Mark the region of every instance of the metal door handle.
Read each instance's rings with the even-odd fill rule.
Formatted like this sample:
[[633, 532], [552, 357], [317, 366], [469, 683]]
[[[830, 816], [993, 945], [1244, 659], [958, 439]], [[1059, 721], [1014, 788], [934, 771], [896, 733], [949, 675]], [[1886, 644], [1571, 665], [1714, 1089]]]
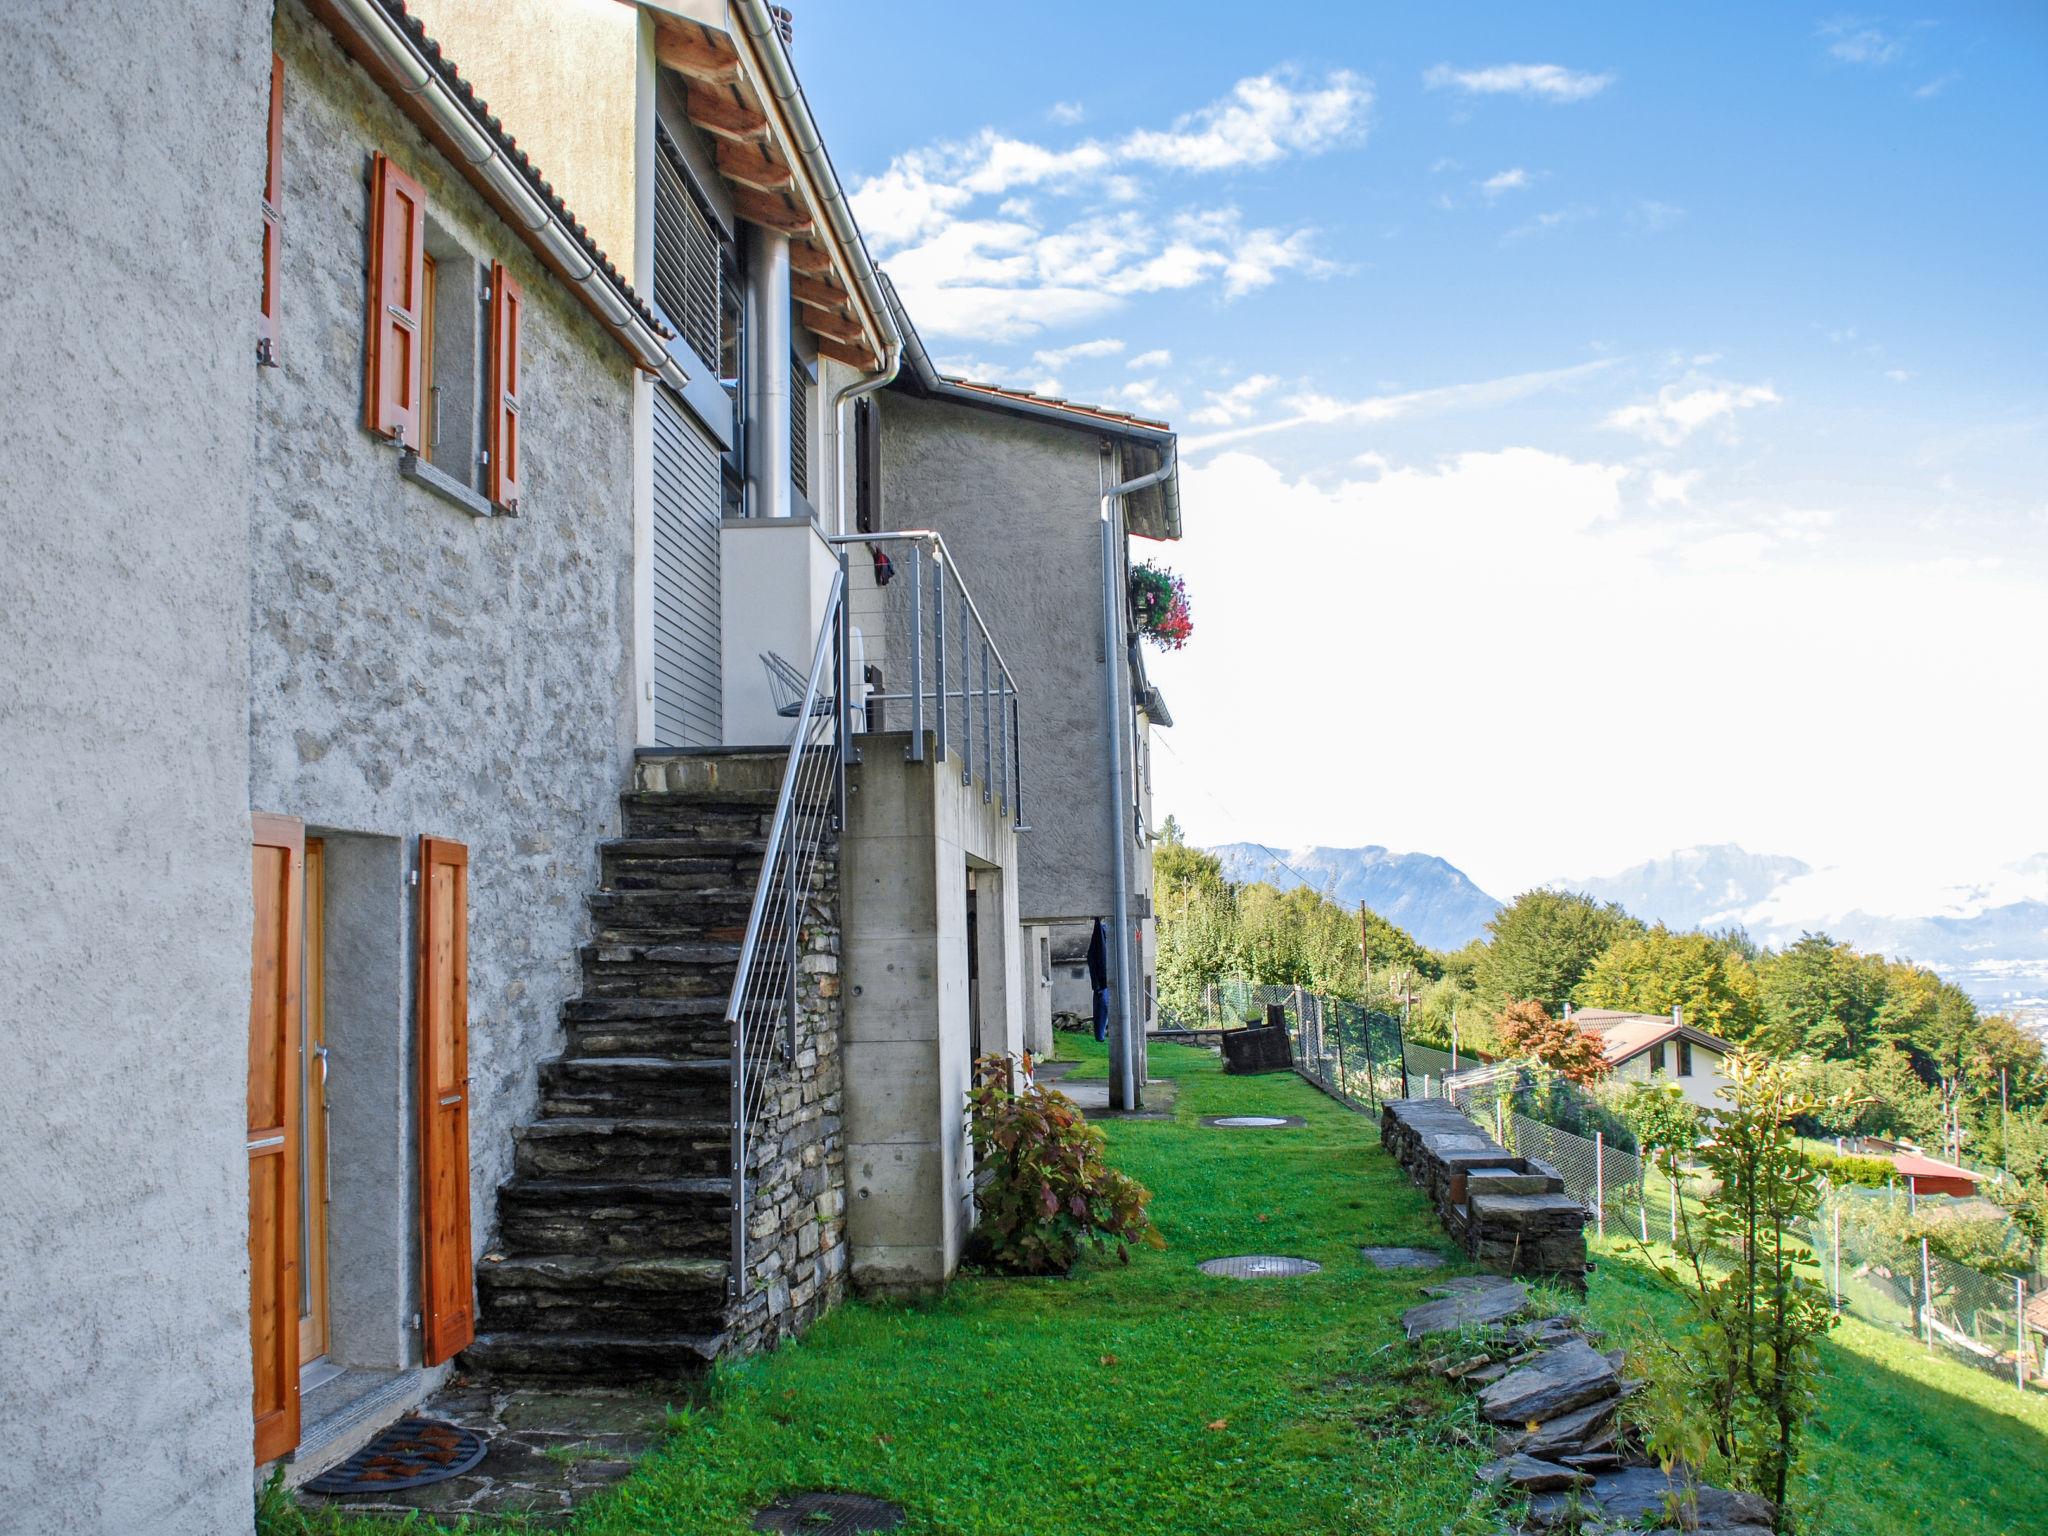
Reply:
[[442, 1107], [451, 1106], [461, 1102], [462, 1098], [462, 1094], [458, 1093], [441, 1098], [439, 1102]]

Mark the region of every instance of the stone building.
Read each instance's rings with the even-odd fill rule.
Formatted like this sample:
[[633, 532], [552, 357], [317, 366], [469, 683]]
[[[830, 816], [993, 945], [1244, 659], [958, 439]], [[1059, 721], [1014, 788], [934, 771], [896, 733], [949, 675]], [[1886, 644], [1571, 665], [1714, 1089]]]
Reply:
[[[1019, 1051], [1050, 1008], [1043, 921], [1111, 911], [1101, 712], [1066, 695], [1126, 680], [1128, 888], [1149, 890], [1144, 730], [1165, 717], [1120, 635], [1039, 651], [1048, 590], [1023, 578], [1033, 542], [1098, 613], [1102, 568], [1088, 480], [1171, 468], [1164, 427], [968, 393], [932, 373], [861, 242], [769, 7], [756, 0], [204, 0], [173, 30], [112, 5], [28, 3], [0, 17], [21, 74], [0, 159], [28, 238], [8, 333], [34, 342], [0, 388], [36, 443], [0, 488], [9, 560], [0, 564], [0, 989], [18, 1049], [0, 1092], [0, 1508], [36, 1532], [247, 1530], [253, 1476], [310, 1477], [464, 1369], [546, 1377], [674, 1376], [800, 1330], [854, 1287], [918, 1291], [951, 1276], [974, 1212], [963, 1104], [975, 1056]], [[990, 545], [967, 488], [974, 454], [1003, 476], [1054, 469], [1060, 497]], [[1175, 529], [1171, 480], [1114, 509], [1112, 584], [1122, 582], [1124, 535]], [[942, 526], [884, 514], [913, 496], [949, 516]], [[940, 583], [885, 579], [886, 551]]]

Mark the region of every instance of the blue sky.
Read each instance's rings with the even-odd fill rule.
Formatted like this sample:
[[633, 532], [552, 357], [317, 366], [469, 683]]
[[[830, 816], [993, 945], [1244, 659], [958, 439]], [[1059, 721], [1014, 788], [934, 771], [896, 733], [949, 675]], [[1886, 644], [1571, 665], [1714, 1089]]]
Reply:
[[2041, 627], [2048, 612], [2048, 90], [2048, 9], [2017, 4], [1855, 13], [1772, 4], [1681, 15], [1666, 7], [812, 4], [799, 8], [796, 58], [865, 228], [943, 367], [1167, 417], [1183, 432], [1188, 539], [1159, 555], [1189, 576], [1198, 634], [1155, 667], [1179, 718], [1159, 768], [1161, 799], [1200, 839], [1382, 844], [1443, 854], [1498, 894], [1704, 841], [1732, 841], [1835, 868], [1868, 905], [1913, 909], [2047, 847]]

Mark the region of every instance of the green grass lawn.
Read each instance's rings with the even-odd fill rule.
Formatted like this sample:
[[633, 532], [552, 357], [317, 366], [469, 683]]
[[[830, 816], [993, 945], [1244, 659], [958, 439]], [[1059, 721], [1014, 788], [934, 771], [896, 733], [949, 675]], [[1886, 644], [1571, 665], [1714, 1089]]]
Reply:
[[[1153, 1215], [1170, 1246], [1055, 1282], [963, 1277], [940, 1299], [916, 1305], [846, 1304], [794, 1345], [719, 1370], [707, 1405], [678, 1415], [677, 1430], [622, 1486], [586, 1505], [571, 1528], [581, 1536], [737, 1536], [777, 1493], [825, 1487], [877, 1494], [907, 1507], [907, 1536], [1073, 1536], [1114, 1533], [1433, 1536], [1494, 1531], [1498, 1522], [1473, 1500], [1473, 1472], [1482, 1457], [1453, 1438], [1474, 1425], [1470, 1403], [1439, 1384], [1398, 1379], [1397, 1313], [1416, 1299], [1416, 1276], [1376, 1272], [1357, 1257], [1360, 1243], [1442, 1244], [1432, 1214], [1377, 1146], [1376, 1126], [1290, 1075], [1227, 1079], [1209, 1052], [1155, 1046], [1151, 1070], [1180, 1081], [1174, 1121], [1109, 1123], [1112, 1159], [1154, 1191]], [[1818, 1536], [1886, 1536], [1907, 1531], [1979, 1536], [2043, 1529], [2034, 1470], [2047, 1443], [2041, 1409], [2021, 1410], [2017, 1393], [1951, 1365], [1912, 1359], [1913, 1347], [1855, 1327], [1829, 1347], [1831, 1376], [1811, 1468]], [[1590, 1308], [1606, 1326], [1657, 1326], [1676, 1306], [1646, 1273], [1609, 1255], [1594, 1282]], [[1199, 1275], [1200, 1259], [1256, 1251], [1318, 1259], [1324, 1272], [1301, 1280], [1238, 1282]], [[1205, 1130], [1197, 1117], [1224, 1112], [1302, 1115], [1306, 1128], [1260, 1132]], [[1100, 1075], [1104, 1056], [1093, 1041], [1061, 1037], [1084, 1075]], [[315, 1525], [362, 1536], [390, 1529], [358, 1521]]]

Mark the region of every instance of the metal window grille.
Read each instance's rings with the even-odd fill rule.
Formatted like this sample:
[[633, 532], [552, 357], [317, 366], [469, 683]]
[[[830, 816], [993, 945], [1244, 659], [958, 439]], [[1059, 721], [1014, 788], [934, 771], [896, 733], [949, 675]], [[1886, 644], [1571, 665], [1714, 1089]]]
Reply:
[[723, 247], [731, 243], [705, 203], [666, 129], [659, 129], [655, 162], [655, 216], [654, 287], [657, 306], [699, 358], [715, 367], [721, 359], [721, 275], [726, 264]]
[[810, 381], [805, 366], [800, 359], [793, 358], [791, 364], [791, 466], [792, 482], [798, 494], [808, 499], [810, 495], [809, 448]]

